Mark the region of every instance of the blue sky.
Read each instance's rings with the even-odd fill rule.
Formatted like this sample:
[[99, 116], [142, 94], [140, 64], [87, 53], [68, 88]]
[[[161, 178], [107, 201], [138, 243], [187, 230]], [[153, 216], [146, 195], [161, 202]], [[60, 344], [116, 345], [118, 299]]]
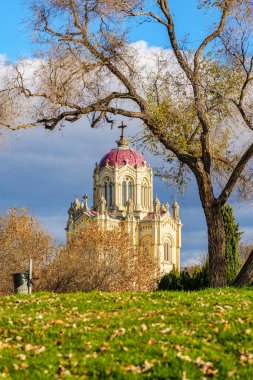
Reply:
[[[88, 127], [87, 119], [82, 119], [74, 125], [68, 126], [61, 131], [47, 132], [42, 128], [37, 128], [22, 132], [8, 133], [1, 146], [0, 153], [0, 176], [1, 180], [0, 193], [0, 207], [3, 211], [10, 207], [28, 207], [34, 215], [38, 217], [41, 223], [46, 227], [57, 237], [63, 241], [68, 207], [76, 194], [80, 196], [87, 192], [91, 198], [92, 190], [92, 174], [95, 162], [99, 160], [105, 152], [115, 145], [115, 140], [119, 133], [116, 129], [112, 131], [108, 128], [93, 130]], [[169, 187], [164, 183], [155, 178], [155, 189], [161, 200], [171, 204], [176, 194], [181, 207], [181, 216], [184, 225], [183, 229], [182, 264], [190, 261], [207, 250], [207, 241], [205, 220], [194, 181], [183, 197], [178, 196], [175, 189]], [[35, 49], [31, 44], [28, 32], [24, 23], [27, 13], [23, 5], [25, 0], [9, 0], [0, 4], [0, 55], [5, 55], [9, 60], [14, 61], [20, 57], [31, 57]], [[196, 10], [194, 1], [186, 0], [180, 1], [176, 0], [171, 2], [176, 16], [177, 30], [180, 35], [191, 33], [191, 46], [194, 47], [207, 32], [206, 21], [212, 21], [214, 15], [210, 14], [204, 15]], [[140, 26], [131, 32], [131, 38], [136, 41], [144, 40], [153, 45], [169, 47], [166, 43], [166, 34], [158, 26], [153, 29], [153, 25], [147, 24]], [[252, 235], [251, 205], [245, 204], [235, 204], [236, 215], [241, 227], [241, 231], [245, 231], [244, 239], [250, 240]], [[157, 164], [155, 158], [146, 153], [146, 158], [153, 165]], [[130, 127], [127, 133], [131, 134], [134, 129]]]
[[[23, 0], [8, 0], [6, 1], [1, 1], [0, 8], [0, 49], [1, 53], [7, 54], [8, 58], [13, 61], [20, 57], [26, 56], [30, 57], [35, 49], [30, 42], [30, 33], [28, 30], [27, 18], [29, 17], [29, 12], [25, 5], [29, 1]], [[177, 33], [181, 36], [191, 34], [190, 42], [192, 47], [196, 46], [204, 35], [208, 32], [209, 28], [207, 24], [214, 19], [213, 13], [204, 14], [203, 12], [196, 9], [197, 0], [175, 0], [171, 2], [172, 6], [172, 10], [175, 15]], [[149, 24], [143, 24], [133, 30], [130, 37], [134, 40], [145, 40], [151, 45], [161, 46], [162, 44], [167, 45], [166, 33], [159, 25], [147, 23]]]

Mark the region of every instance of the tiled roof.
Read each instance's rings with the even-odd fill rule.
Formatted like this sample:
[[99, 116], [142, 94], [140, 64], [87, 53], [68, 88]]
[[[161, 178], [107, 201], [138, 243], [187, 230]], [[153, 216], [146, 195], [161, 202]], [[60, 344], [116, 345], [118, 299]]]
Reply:
[[120, 166], [124, 166], [127, 163], [132, 166], [138, 166], [140, 167], [149, 166], [142, 155], [134, 150], [128, 147], [126, 148], [116, 148], [112, 149], [103, 156], [99, 164], [100, 168], [105, 166], [107, 161], [110, 166], [115, 166], [116, 164]]
[[[150, 220], [154, 219], [154, 213], [153, 212], [151, 213], [147, 213], [144, 219], [149, 219]], [[160, 215], [161, 217], [165, 215], [166, 213], [166, 211], [160, 211]]]

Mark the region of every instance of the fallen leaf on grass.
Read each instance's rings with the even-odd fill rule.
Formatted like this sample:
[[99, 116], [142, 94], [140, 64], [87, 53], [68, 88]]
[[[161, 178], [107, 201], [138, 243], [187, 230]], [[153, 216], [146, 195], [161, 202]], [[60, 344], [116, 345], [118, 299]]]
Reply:
[[130, 372], [139, 373], [143, 373], [149, 371], [153, 366], [153, 364], [147, 361], [144, 361], [143, 365], [141, 366], [129, 365], [123, 368], [127, 371]]
[[148, 329], [146, 325], [145, 324], [141, 324], [141, 331], [146, 332]]
[[171, 328], [166, 328], [162, 330], [159, 332], [162, 334], [168, 334], [172, 332], [174, 330]]
[[110, 347], [108, 343], [105, 342], [100, 346], [99, 351], [106, 351], [110, 349]]
[[69, 370], [61, 366], [60, 365], [56, 373], [61, 376], [63, 375], [68, 376], [71, 374]]
[[153, 366], [153, 364], [147, 361], [144, 361], [144, 363], [142, 367], [142, 372], [146, 372], [150, 370]]
[[192, 362], [192, 360], [188, 355], [184, 355], [180, 352], [178, 352], [176, 356], [178, 358], [184, 361], [191, 362]]
[[25, 347], [25, 351], [30, 351], [34, 349], [36, 347], [31, 344], [26, 344]]
[[6, 343], [4, 343], [0, 341], [0, 350], [6, 348], [11, 347]]
[[140, 373], [141, 373], [141, 368], [142, 367], [133, 365], [129, 365], [123, 368], [125, 369], [125, 370], [129, 372]]
[[29, 367], [26, 361], [22, 361], [24, 362], [21, 362], [20, 367], [23, 369], [25, 369]]
[[241, 351], [240, 354], [240, 359], [239, 359], [241, 364], [244, 365], [245, 361], [246, 362], [251, 365], [252, 363], [253, 365], [253, 354], [245, 351]]
[[200, 370], [203, 374], [211, 377], [218, 373], [218, 370], [214, 368], [214, 366], [212, 362], [205, 362], [200, 358], [198, 357], [195, 361], [195, 362], [198, 366]]
[[84, 357], [89, 358], [97, 358], [98, 356], [97, 352], [93, 352], [92, 354], [88, 354]]
[[21, 360], [24, 361], [26, 360], [26, 355], [24, 354], [20, 354], [16, 356]]
[[215, 309], [221, 312], [224, 312], [225, 310], [222, 306], [218, 305], [215, 305]]
[[57, 325], [64, 325], [69, 326], [68, 322], [67, 324], [67, 318], [65, 321], [61, 319], [56, 319], [58, 320], [50, 320], [43, 323], [43, 326], [46, 327]]
[[56, 325], [63, 325], [65, 322], [63, 320], [59, 319], [58, 320], [54, 320], [47, 323], [49, 324]]
[[46, 350], [45, 346], [40, 346], [42, 347], [34, 345], [28, 343], [28, 344], [25, 345], [24, 349], [26, 352], [30, 351], [34, 351], [34, 353], [38, 355], [42, 353]]
[[157, 340], [153, 338], [151, 338], [148, 342], [149, 345], [153, 345], [157, 344]]
[[72, 359], [73, 358], [73, 354], [71, 353], [67, 354], [66, 355], [65, 353], [64, 358], [68, 359]]
[[227, 377], [229, 378], [233, 376], [236, 372], [236, 369], [234, 369], [232, 370], [227, 372]]
[[174, 346], [172, 347], [174, 348], [178, 351], [181, 352], [185, 350], [185, 347], [183, 345], [177, 344]]
[[152, 327], [161, 327], [165, 326], [165, 323], [152, 323]]
[[114, 338], [125, 334], [126, 331], [125, 328], [122, 327], [120, 328], [113, 333], [110, 338], [110, 340], [113, 340]]
[[46, 349], [45, 346], [42, 346], [35, 349], [35, 354], [39, 355], [39, 354], [43, 353]]

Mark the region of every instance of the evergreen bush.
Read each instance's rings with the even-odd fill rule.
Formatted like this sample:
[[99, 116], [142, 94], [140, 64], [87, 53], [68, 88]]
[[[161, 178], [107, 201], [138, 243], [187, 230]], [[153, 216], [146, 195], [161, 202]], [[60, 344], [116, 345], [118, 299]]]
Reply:
[[173, 270], [169, 273], [164, 275], [161, 279], [158, 286], [158, 290], [183, 290], [180, 281], [180, 277], [179, 273], [175, 270]]
[[206, 264], [201, 267], [197, 266], [193, 271], [191, 275], [188, 270], [184, 270], [179, 273], [174, 270], [169, 273], [164, 275], [161, 279], [158, 286], [158, 290], [179, 290], [190, 291], [203, 289], [209, 287], [209, 280], [208, 265]]
[[241, 267], [239, 251], [239, 244], [242, 234], [239, 230], [239, 224], [235, 220], [233, 209], [230, 205], [225, 205], [222, 209], [223, 219], [225, 231], [226, 245], [226, 263], [227, 285], [231, 285], [235, 279]]

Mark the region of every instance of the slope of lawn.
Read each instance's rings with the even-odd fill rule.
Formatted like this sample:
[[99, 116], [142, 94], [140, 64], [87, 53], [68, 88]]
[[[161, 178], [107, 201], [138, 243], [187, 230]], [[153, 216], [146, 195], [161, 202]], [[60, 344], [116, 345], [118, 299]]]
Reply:
[[135, 294], [111, 294], [95, 292], [88, 294], [77, 293], [60, 295], [45, 293], [34, 294], [30, 296], [13, 296], [0, 298], [0, 378], [13, 379], [55, 379], [59, 378], [98, 379], [137, 379], [141, 378], [160, 379], [253, 379], [253, 290], [222, 289], [224, 290], [208, 290], [197, 292], [162, 292]]

